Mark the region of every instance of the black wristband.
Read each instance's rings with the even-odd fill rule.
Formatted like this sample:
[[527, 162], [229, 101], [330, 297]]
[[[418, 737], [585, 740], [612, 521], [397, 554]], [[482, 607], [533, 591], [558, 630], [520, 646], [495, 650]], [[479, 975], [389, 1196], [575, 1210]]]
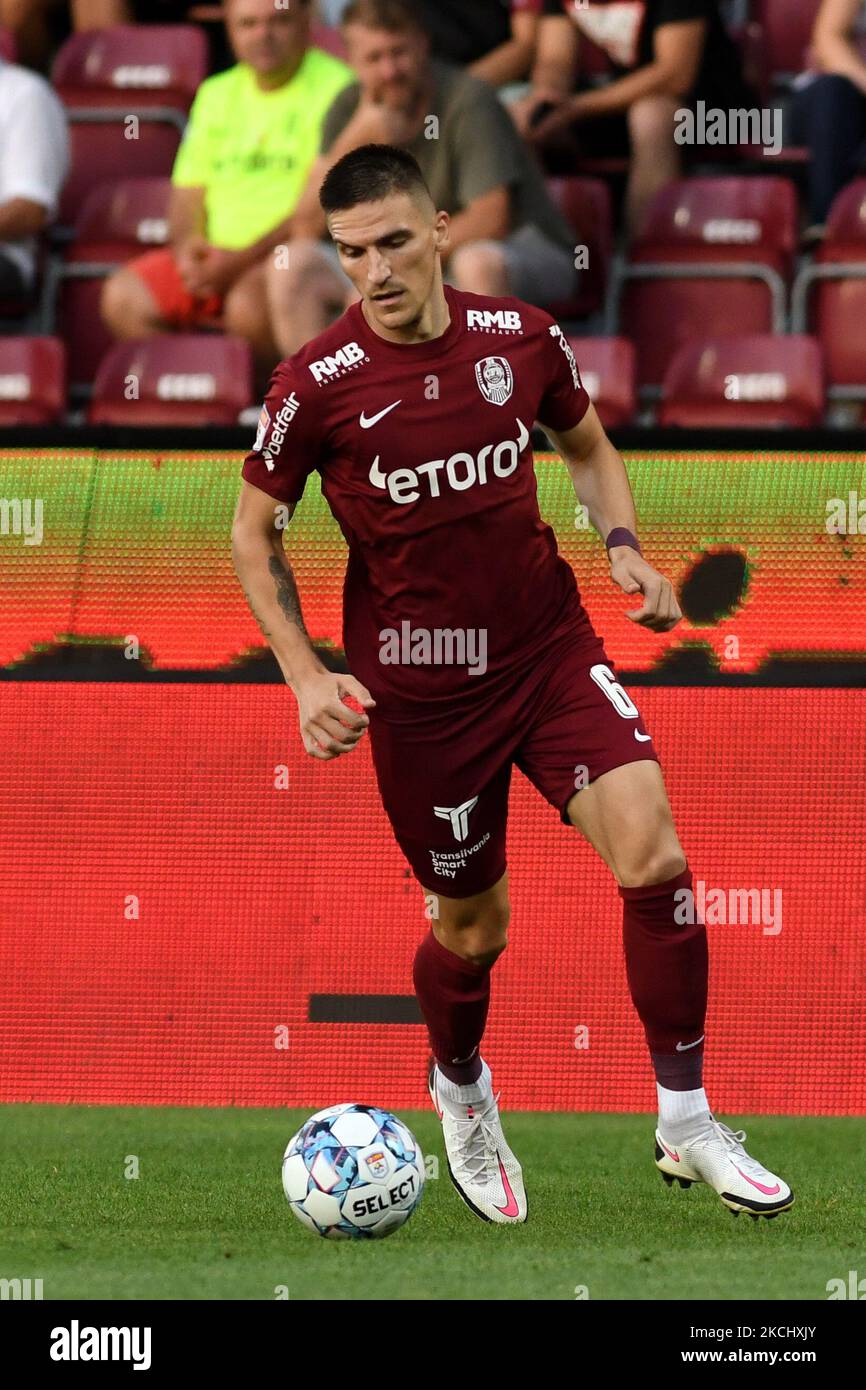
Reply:
[[605, 543], [607, 551], [616, 546], [628, 546], [635, 549], [640, 554], [642, 554], [640, 546], [637, 539], [629, 529], [622, 527], [615, 527], [609, 532]]

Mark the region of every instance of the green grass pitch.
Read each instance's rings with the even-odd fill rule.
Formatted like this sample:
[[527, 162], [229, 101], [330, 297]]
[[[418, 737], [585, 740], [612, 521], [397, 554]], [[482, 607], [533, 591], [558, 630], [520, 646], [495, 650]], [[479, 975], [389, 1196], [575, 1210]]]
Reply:
[[327, 1242], [304, 1230], [291, 1214], [281, 1189], [280, 1164], [285, 1144], [307, 1115], [300, 1110], [6, 1105], [0, 1108], [0, 1278], [42, 1278], [44, 1299], [215, 1299], [290, 1300], [439, 1299], [574, 1300], [584, 1288], [590, 1300], [721, 1299], [826, 1300], [828, 1280], [866, 1276], [866, 1194], [862, 1182], [866, 1152], [866, 1118], [720, 1117], [747, 1130], [749, 1150], [791, 1182], [798, 1203], [774, 1222], [734, 1219], [708, 1187], [667, 1188], [652, 1162], [654, 1117], [635, 1115], [504, 1113], [506, 1132], [523, 1165], [529, 1199], [529, 1221], [518, 1227], [490, 1227], [466, 1209], [447, 1176], [440, 1127], [432, 1111], [401, 1111], [428, 1156], [439, 1158], [439, 1177], [428, 1179], [422, 1203], [405, 1227], [381, 1242]]

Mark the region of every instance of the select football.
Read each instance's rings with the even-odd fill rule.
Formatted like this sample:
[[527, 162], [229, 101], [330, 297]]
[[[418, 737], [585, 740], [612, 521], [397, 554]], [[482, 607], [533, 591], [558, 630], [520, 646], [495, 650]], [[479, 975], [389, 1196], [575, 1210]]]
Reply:
[[326, 1108], [312, 1115], [288, 1143], [282, 1165], [283, 1188], [293, 1212], [304, 1225], [321, 1236], [333, 1239], [381, 1238], [392, 1233], [406, 1222], [421, 1200], [425, 1178], [424, 1158], [418, 1143], [407, 1127], [394, 1115], [378, 1107], [347, 1103]]

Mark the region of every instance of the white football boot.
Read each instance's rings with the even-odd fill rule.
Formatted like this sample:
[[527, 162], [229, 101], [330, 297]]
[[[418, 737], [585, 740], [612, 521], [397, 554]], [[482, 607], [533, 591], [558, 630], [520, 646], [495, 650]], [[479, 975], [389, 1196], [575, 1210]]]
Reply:
[[520, 1165], [505, 1140], [498, 1110], [499, 1093], [493, 1095], [489, 1066], [484, 1062], [478, 1084], [484, 1097], [469, 1104], [461, 1103], [443, 1091], [457, 1089], [444, 1078], [431, 1057], [427, 1083], [434, 1107], [442, 1122], [448, 1170], [453, 1184], [468, 1207], [483, 1220], [503, 1224], [514, 1224], [526, 1221], [528, 1208]]
[[756, 1221], [761, 1214], [770, 1219], [793, 1206], [794, 1195], [786, 1183], [746, 1153], [743, 1145], [746, 1135], [744, 1131], [733, 1131], [727, 1126], [716, 1121], [711, 1115], [709, 1125], [686, 1143], [669, 1143], [657, 1129], [655, 1139], [656, 1164], [667, 1184], [671, 1186], [675, 1178], [684, 1189], [696, 1182], [704, 1182], [716, 1190], [724, 1204], [737, 1216], [742, 1211], [748, 1212]]

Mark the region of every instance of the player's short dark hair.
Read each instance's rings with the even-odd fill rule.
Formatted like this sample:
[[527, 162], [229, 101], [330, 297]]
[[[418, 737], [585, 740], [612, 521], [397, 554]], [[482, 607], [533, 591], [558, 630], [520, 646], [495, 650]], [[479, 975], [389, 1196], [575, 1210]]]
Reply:
[[423, 30], [423, 25], [416, 10], [409, 0], [351, 0], [340, 19], [341, 27], [357, 24], [368, 28], [384, 30], [388, 32], [403, 32], [416, 29]]
[[349, 152], [333, 165], [322, 183], [319, 193], [320, 205], [326, 214], [345, 210], [366, 202], [378, 202], [395, 193], [404, 192], [419, 200], [424, 194], [432, 205], [433, 200], [417, 161], [411, 153], [398, 147], [384, 144], [367, 144]]

